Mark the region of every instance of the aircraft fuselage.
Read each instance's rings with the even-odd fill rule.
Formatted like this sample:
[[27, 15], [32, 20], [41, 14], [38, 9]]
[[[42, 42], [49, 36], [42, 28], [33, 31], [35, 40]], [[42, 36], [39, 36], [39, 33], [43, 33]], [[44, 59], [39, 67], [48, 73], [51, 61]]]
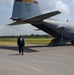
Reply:
[[58, 33], [71, 40], [74, 40], [74, 23], [64, 22], [59, 21], [55, 20], [44, 20], [43, 23], [45, 25], [53, 30]]

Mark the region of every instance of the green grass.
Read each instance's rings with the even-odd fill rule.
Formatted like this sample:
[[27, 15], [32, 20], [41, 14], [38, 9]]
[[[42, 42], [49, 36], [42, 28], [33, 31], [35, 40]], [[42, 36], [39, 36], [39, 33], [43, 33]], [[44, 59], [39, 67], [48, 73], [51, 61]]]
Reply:
[[[25, 38], [24, 40], [26, 44], [48, 44], [50, 42], [52, 42], [50, 41], [54, 38]], [[17, 38], [0, 38], [0, 46], [11, 45], [17, 45]]]
[[30, 39], [26, 38], [25, 41], [27, 44], [46, 44], [50, 42], [51, 42], [52, 38], [28, 38]]

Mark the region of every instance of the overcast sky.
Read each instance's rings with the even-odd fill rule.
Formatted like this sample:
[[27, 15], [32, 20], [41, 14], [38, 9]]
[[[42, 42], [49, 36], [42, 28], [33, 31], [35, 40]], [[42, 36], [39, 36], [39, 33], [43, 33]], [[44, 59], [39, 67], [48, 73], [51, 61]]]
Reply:
[[[39, 34], [37, 33], [42, 34], [46, 34], [44, 32], [40, 31], [35, 31], [36, 28], [28, 24], [27, 25], [15, 26], [8, 26], [6, 25], [12, 22], [12, 20], [10, 20], [11, 16], [12, 16], [12, 12], [13, 8], [14, 0], [0, 0], [0, 36], [5, 35], [17, 35], [24, 34], [22, 35], [26, 34], [30, 35], [28, 34]], [[66, 21], [67, 19], [71, 22], [74, 22], [74, 0], [38, 0], [39, 4], [40, 7], [43, 13], [52, 11], [57, 10], [61, 11], [62, 13], [61, 14], [54, 17], [52, 17], [59, 20]]]

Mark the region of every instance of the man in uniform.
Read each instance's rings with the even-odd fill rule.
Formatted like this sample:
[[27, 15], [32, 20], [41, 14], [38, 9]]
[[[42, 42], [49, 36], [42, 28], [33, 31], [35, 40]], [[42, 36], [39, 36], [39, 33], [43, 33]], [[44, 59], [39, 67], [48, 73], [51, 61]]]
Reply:
[[23, 53], [22, 54], [23, 55], [24, 55], [23, 52], [24, 50], [23, 51], [24, 43], [24, 39], [20, 34], [20, 36], [17, 41], [17, 44], [19, 48], [19, 54]]

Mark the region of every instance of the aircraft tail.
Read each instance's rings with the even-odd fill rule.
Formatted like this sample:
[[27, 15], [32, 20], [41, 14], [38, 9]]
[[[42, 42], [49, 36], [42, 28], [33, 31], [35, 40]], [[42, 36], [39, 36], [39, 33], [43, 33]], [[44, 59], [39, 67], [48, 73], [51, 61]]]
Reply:
[[40, 15], [41, 13], [39, 6], [39, 3], [35, 0], [15, 0], [14, 3], [13, 11], [12, 16], [12, 18], [10, 19], [17, 20], [25, 19], [29, 18]]
[[56, 15], [60, 14], [62, 12], [57, 11], [53, 11], [48, 13], [42, 14], [39, 7], [39, 3], [35, 0], [15, 0], [14, 3], [13, 11], [12, 16], [11, 20], [12, 18], [13, 20], [17, 21], [8, 25], [16, 25], [28, 23], [32, 24], [37, 23], [44, 20], [45, 19], [49, 18]]

